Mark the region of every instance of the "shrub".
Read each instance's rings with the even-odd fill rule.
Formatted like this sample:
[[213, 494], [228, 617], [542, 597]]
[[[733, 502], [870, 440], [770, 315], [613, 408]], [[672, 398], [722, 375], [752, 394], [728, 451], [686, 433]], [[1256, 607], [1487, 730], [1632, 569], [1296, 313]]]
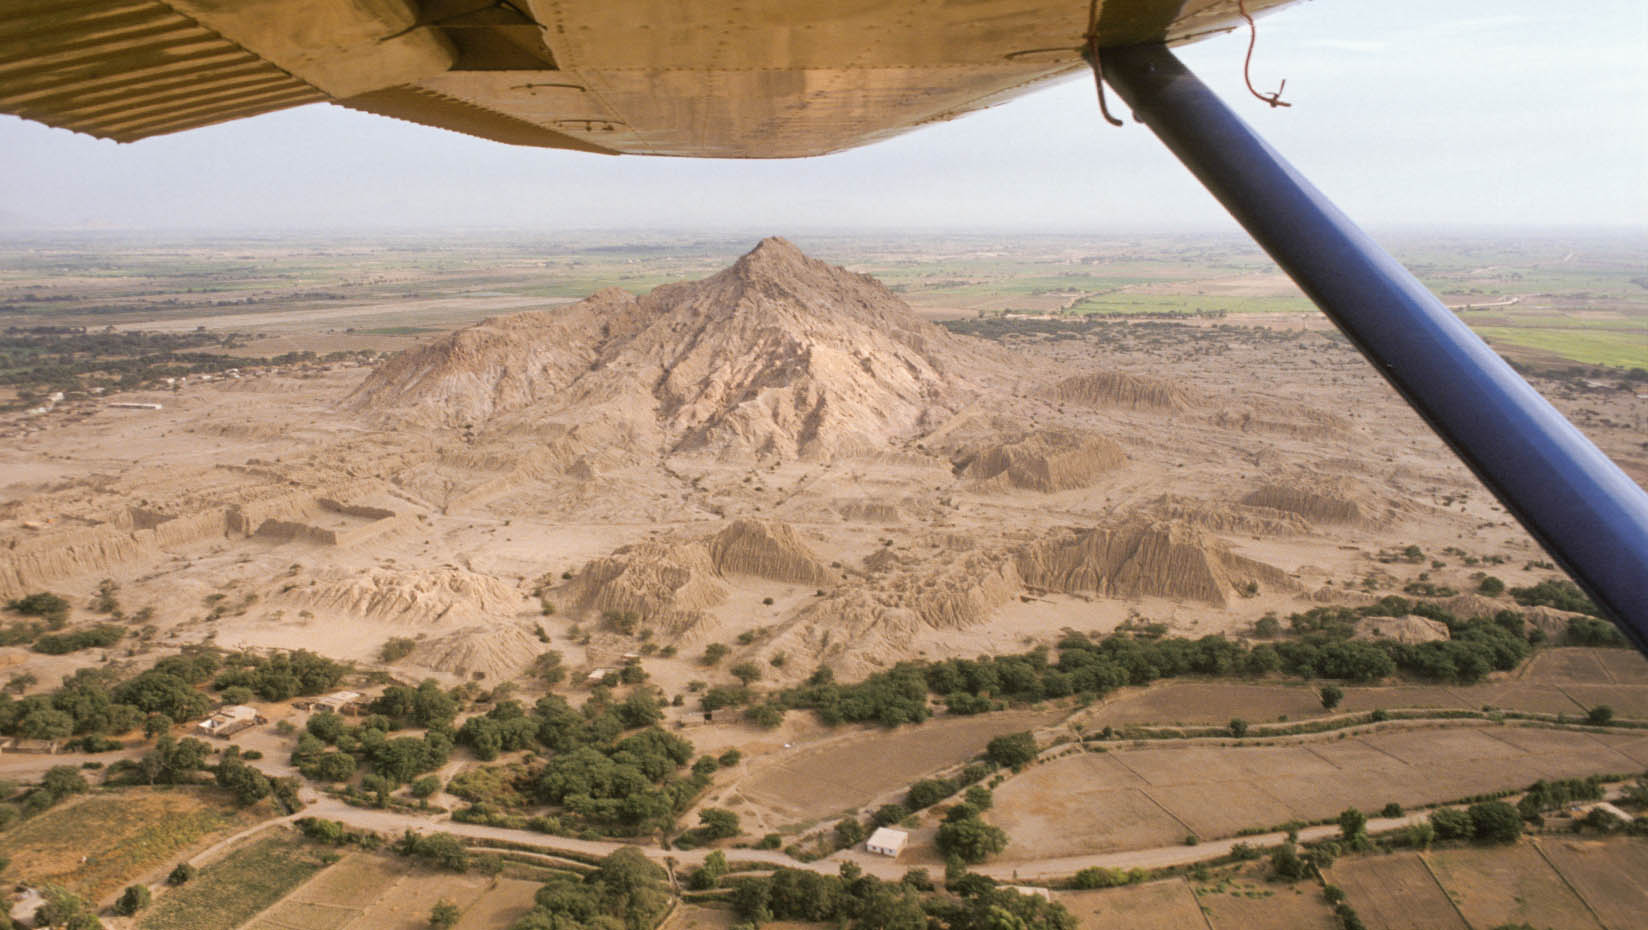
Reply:
[[435, 930], [448, 930], [456, 924], [461, 915], [457, 905], [448, 899], [442, 898], [433, 906], [429, 916], [428, 925]]
[[151, 898], [148, 886], [140, 884], [134, 884], [126, 887], [124, 891], [113, 907], [114, 913], [121, 916], [130, 916], [135, 914], [141, 909], [149, 905]]
[[187, 862], [179, 862], [167, 876], [166, 883], [173, 886], [182, 885], [194, 878], [197, 872], [196, 868]]
[[1334, 685], [1326, 685], [1320, 691], [1320, 700], [1324, 709], [1332, 710], [1341, 703], [1344, 693], [1342, 689]]
[[1437, 839], [1446, 840], [1469, 838], [1475, 832], [1471, 815], [1466, 811], [1454, 808], [1439, 808], [1431, 813], [1428, 819]]
[[989, 741], [987, 748], [987, 755], [990, 760], [1004, 767], [1016, 767], [1032, 761], [1038, 752], [1033, 734], [1027, 731], [997, 737]]
[[16, 613], [28, 616], [37, 616], [55, 626], [60, 625], [67, 619], [70, 607], [69, 601], [48, 592], [40, 592], [7, 602], [6, 609]]
[[443, 833], [420, 835], [408, 830], [394, 848], [401, 855], [420, 859], [433, 866], [456, 872], [466, 872], [470, 865], [468, 852], [457, 837]]
[[1228, 726], [1230, 732], [1233, 737], [1240, 738], [1244, 737], [1248, 731], [1249, 727], [1248, 723], [1244, 719], [1238, 718], [1233, 718], [1230, 722]]
[[1433, 825], [1429, 822], [1413, 823], [1405, 829], [1404, 838], [1408, 846], [1418, 849], [1427, 849], [1435, 841], [1437, 833]]
[[879, 808], [872, 817], [872, 822], [878, 826], [887, 826], [898, 823], [908, 816], [910, 812], [903, 804], [895, 803], [889, 803]]
[[380, 649], [379, 658], [383, 663], [393, 663], [411, 654], [416, 647], [416, 643], [413, 639], [406, 637], [394, 637], [385, 642]]
[[836, 823], [834, 830], [834, 838], [838, 848], [850, 848], [863, 841], [866, 835], [863, 827], [856, 818], [848, 817]]

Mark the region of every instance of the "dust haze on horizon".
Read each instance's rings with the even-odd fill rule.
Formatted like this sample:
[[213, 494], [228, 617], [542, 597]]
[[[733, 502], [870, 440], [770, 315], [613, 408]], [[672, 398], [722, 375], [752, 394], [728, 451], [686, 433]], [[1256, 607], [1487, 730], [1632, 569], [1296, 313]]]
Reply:
[[[512, 147], [327, 106], [312, 106], [123, 146], [9, 117], [0, 118], [0, 160], [9, 180], [0, 231], [60, 230], [333, 232], [411, 230], [879, 231], [1238, 232], [1234, 224], [1142, 125], [1111, 129], [1098, 117], [1091, 80], [1084, 75], [997, 108], [861, 149], [802, 160], [709, 160], [598, 156]], [[1245, 31], [1180, 49], [1193, 69], [1358, 222], [1381, 231], [1499, 231], [1604, 229], [1641, 235], [1648, 225], [1648, 8], [1607, 0], [1562, 15], [1528, 1], [1452, 5], [1444, 12], [1412, 0], [1371, 7], [1328, 0], [1286, 8], [1261, 20], [1253, 82], [1267, 91], [1285, 77], [1291, 109], [1273, 111], [1247, 94], [1240, 77]]]

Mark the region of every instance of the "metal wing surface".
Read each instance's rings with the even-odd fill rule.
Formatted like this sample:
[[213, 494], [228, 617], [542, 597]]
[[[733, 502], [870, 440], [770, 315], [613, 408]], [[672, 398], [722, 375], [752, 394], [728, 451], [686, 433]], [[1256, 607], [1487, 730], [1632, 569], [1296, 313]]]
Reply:
[[[0, 0], [0, 111], [124, 143], [320, 101], [513, 144], [609, 153], [745, 158], [817, 155], [874, 142], [934, 121], [948, 120], [1086, 69], [1080, 51], [1090, 33], [1104, 46], [1191, 41], [1239, 22], [1233, 0], [531, 0]], [[1292, 0], [1253, 0], [1250, 12]]]

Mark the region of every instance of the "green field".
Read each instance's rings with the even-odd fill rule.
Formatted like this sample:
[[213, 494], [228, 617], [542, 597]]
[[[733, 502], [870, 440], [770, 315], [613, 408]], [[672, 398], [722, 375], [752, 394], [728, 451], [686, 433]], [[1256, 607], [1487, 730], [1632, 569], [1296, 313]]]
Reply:
[[227, 857], [202, 869], [193, 880], [158, 897], [137, 923], [138, 930], [230, 930], [264, 910], [328, 864], [322, 849], [283, 829], [257, 838], [230, 853]]
[[1587, 364], [1634, 368], [1648, 368], [1648, 325], [1633, 332], [1610, 328], [1587, 329], [1508, 326], [1480, 326], [1473, 329], [1491, 344], [1502, 343], [1547, 351], [1571, 360]]

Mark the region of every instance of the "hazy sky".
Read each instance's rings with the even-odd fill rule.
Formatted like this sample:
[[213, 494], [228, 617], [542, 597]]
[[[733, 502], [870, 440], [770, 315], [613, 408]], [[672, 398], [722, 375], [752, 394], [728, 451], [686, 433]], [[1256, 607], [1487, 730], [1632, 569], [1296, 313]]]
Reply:
[[[775, 232], [836, 227], [1060, 230], [1235, 229], [1219, 208], [1141, 125], [1109, 128], [1097, 116], [1091, 79], [1084, 76], [985, 112], [852, 152], [804, 160], [747, 161], [609, 157], [511, 147], [321, 104], [123, 146], [0, 116], [0, 226], [310, 230], [466, 227], [726, 229]], [[1261, 19], [1254, 83], [1267, 91], [1285, 76], [1292, 109], [1272, 110], [1247, 95], [1240, 76], [1246, 32], [1180, 49], [1189, 64], [1355, 219], [1375, 228], [1648, 227], [1648, 5], [1641, 0], [1312, 0]]]

